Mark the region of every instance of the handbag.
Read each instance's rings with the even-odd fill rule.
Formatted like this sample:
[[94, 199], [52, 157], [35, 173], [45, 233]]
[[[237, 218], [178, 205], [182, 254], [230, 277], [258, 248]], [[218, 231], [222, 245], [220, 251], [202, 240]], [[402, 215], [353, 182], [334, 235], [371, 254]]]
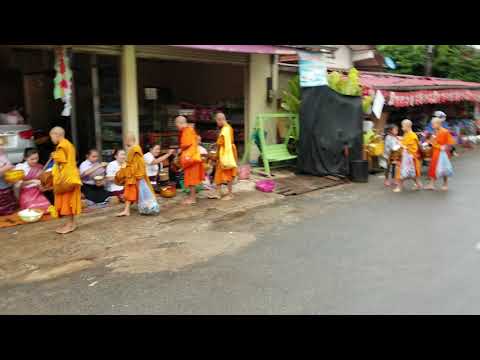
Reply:
[[55, 164], [52, 170], [53, 180], [53, 189], [56, 194], [61, 194], [73, 191], [76, 186], [82, 185], [78, 175], [78, 168], [74, 167], [69, 168], [69, 164], [63, 165], [60, 169], [59, 165]]
[[193, 156], [186, 154], [180, 156], [180, 164], [183, 169], [186, 169], [191, 167], [197, 164], [202, 162], [202, 160], [199, 152], [197, 150]]

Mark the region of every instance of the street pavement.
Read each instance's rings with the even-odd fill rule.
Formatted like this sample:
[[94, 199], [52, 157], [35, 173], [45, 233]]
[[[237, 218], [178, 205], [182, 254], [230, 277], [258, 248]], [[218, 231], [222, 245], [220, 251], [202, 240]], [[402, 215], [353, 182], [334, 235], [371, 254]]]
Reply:
[[[425, 191], [396, 194], [383, 189], [383, 179], [373, 175], [368, 184], [355, 184], [287, 199], [279, 203], [216, 223], [221, 231], [246, 231], [255, 234], [255, 240], [234, 254], [220, 255], [176, 272], [143, 273], [135, 274], [113, 272], [102, 266], [49, 281], [0, 287], [0, 314], [480, 314], [480, 239], [477, 228], [480, 169], [480, 154], [474, 150], [455, 160], [455, 173], [448, 193]], [[264, 227], [267, 222], [275, 226]]]

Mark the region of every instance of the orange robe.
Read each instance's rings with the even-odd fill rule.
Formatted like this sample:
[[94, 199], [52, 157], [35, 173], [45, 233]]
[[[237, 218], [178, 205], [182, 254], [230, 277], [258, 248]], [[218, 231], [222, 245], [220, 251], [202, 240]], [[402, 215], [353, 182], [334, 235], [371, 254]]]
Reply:
[[[221, 163], [220, 159], [217, 161], [214, 180], [215, 184], [219, 185], [228, 183], [232, 181], [237, 175], [237, 168], [229, 169], [223, 169]], [[238, 156], [236, 147], [234, 143], [234, 132], [233, 128], [229, 125], [223, 125], [227, 127], [230, 132], [232, 146], [232, 150], [236, 161], [238, 162]], [[217, 140], [217, 154], [221, 154], [221, 150], [225, 145], [225, 141], [224, 136], [220, 134]]]
[[[78, 180], [79, 184], [81, 184], [80, 174], [76, 165], [76, 151], [74, 145], [67, 140], [64, 139], [60, 141], [52, 155], [53, 160], [59, 169], [59, 173], [65, 172], [71, 178]], [[81, 185], [76, 185], [73, 191], [60, 194], [54, 193], [55, 199], [54, 204], [57, 211], [60, 216], [80, 215], [82, 207], [81, 202]]]
[[150, 188], [153, 194], [153, 189], [149, 180], [146, 172], [146, 168], [141, 147], [138, 145], [133, 145], [129, 150], [127, 155], [126, 166], [122, 171], [124, 175], [125, 179], [124, 188], [124, 197], [126, 201], [134, 202], [138, 202], [138, 184], [139, 180], [144, 179]]
[[[407, 132], [409, 133], [405, 133], [401, 140], [401, 144], [406, 147], [407, 152], [413, 157], [415, 165], [416, 174], [417, 178], [421, 176], [421, 159], [419, 155], [420, 144], [417, 134], [412, 131]], [[398, 165], [396, 172], [396, 178], [400, 180], [400, 168]]]
[[[180, 141], [181, 157], [183, 156], [193, 158], [197, 157], [200, 158], [200, 154], [198, 148], [198, 144], [197, 135], [194, 129], [190, 127], [186, 127], [181, 130], [180, 137]], [[203, 162], [199, 162], [182, 170], [184, 170], [184, 187], [196, 186], [202, 183], [205, 177], [204, 165]]]
[[440, 147], [446, 145], [454, 145], [455, 141], [448, 130], [444, 128], [440, 128], [437, 132], [435, 140], [432, 144], [432, 156], [428, 173], [428, 176], [431, 178], [436, 179], [436, 170], [441, 150]]

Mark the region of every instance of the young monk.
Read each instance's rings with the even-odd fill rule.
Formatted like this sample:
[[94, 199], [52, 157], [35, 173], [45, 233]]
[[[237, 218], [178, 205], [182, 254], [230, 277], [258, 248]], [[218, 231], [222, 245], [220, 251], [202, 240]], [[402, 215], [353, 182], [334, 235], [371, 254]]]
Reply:
[[[76, 229], [76, 224], [75, 217], [81, 213], [81, 181], [79, 171], [76, 165], [76, 151], [74, 145], [65, 138], [65, 132], [63, 128], [59, 127], [54, 127], [50, 132], [51, 141], [56, 145], [56, 150], [51, 154], [54, 161], [52, 172], [54, 187], [55, 206], [59, 215], [68, 218], [67, 222], [55, 231], [60, 234], [66, 234], [72, 232]], [[68, 179], [69, 183], [73, 185], [71, 191], [59, 193], [59, 182], [63, 179]]]
[[[187, 120], [184, 116], [178, 116], [175, 120], [176, 126], [180, 133], [180, 161], [182, 165], [184, 173], [184, 183], [185, 187], [189, 188], [190, 193], [188, 198], [184, 200], [183, 205], [191, 205], [196, 204], [196, 189], [195, 187], [202, 183], [205, 177], [204, 166], [198, 148], [198, 142], [197, 135], [194, 129], [188, 125]], [[185, 164], [189, 164], [186, 167]]]
[[[238, 159], [237, 150], [234, 141], [234, 132], [232, 128], [228, 123], [224, 113], [216, 113], [216, 121], [217, 125], [221, 130], [220, 134], [217, 140], [217, 150], [218, 158], [216, 166], [214, 181], [217, 187], [216, 193], [209, 195], [209, 198], [216, 199], [229, 200], [233, 200], [233, 181], [237, 174], [237, 163]], [[225, 167], [225, 159], [228, 150], [230, 154], [234, 156], [235, 164]], [[227, 185], [228, 193], [223, 198], [222, 196], [221, 187], [226, 184]]]
[[[420, 180], [421, 172], [421, 160], [419, 156], [419, 141], [418, 137], [412, 130], [412, 123], [409, 119], [404, 119], [401, 124], [403, 133], [401, 141], [401, 146], [412, 156], [414, 160], [416, 176], [414, 180], [415, 184], [414, 190], [420, 190], [423, 186]], [[400, 171], [397, 171], [397, 175], [398, 185], [394, 190], [394, 192], [402, 192], [404, 180], [400, 178]]]
[[[443, 120], [440, 118], [433, 118], [432, 121], [432, 127], [434, 131], [431, 141], [432, 147], [432, 156], [429, 169], [428, 174], [430, 181], [426, 188], [426, 189], [431, 190], [435, 190], [436, 172], [438, 162], [440, 154], [442, 150], [448, 150], [447, 147], [455, 144], [453, 137], [447, 129], [443, 127]], [[443, 177], [443, 185], [441, 190], [448, 191], [448, 177]]]
[[119, 174], [124, 180], [124, 193], [125, 207], [123, 211], [116, 215], [119, 217], [130, 216], [130, 210], [131, 204], [138, 201], [139, 191], [138, 186], [140, 180], [144, 179], [153, 194], [154, 191], [147, 175], [143, 152], [141, 148], [136, 141], [135, 135], [131, 134], [128, 134], [125, 139], [125, 144], [128, 150], [126, 162], [122, 164]]

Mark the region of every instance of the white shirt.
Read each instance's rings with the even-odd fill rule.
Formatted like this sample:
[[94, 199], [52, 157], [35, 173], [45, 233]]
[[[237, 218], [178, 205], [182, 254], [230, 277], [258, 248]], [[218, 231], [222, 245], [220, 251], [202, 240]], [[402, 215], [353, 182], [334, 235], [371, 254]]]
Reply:
[[198, 149], [200, 153], [200, 155], [208, 155], [208, 151], [203, 147], [202, 146], [198, 146]]
[[149, 177], [153, 176], [157, 176], [159, 172], [163, 167], [162, 164], [152, 164], [152, 163], [155, 159], [152, 153], [150, 152], [146, 152], [148, 153], [144, 154], [144, 159], [146, 167], [147, 175]]
[[[27, 176], [31, 169], [27, 162], [23, 162], [16, 165], [15, 170], [23, 170], [23, 171], [26, 177]], [[23, 187], [25, 188], [29, 188], [36, 187], [36, 185], [34, 184], [30, 184]]]
[[105, 175], [105, 170], [106, 169], [102, 168], [99, 169], [89, 176], [85, 176], [82, 174], [98, 163], [93, 163], [91, 162], [87, 159], [81, 163], [79, 170], [80, 171], [80, 175], [82, 178], [82, 182], [85, 184], [91, 185], [95, 185], [94, 177], [97, 176], [101, 176]]
[[[116, 173], [120, 170], [121, 167], [117, 160], [113, 160], [115, 161], [110, 162], [107, 167], [106, 170], [106, 176], [109, 177], [115, 177]], [[117, 185], [112, 181], [108, 181], [105, 187], [107, 191], [114, 192], [118, 191], [122, 191], [125, 187]]]

